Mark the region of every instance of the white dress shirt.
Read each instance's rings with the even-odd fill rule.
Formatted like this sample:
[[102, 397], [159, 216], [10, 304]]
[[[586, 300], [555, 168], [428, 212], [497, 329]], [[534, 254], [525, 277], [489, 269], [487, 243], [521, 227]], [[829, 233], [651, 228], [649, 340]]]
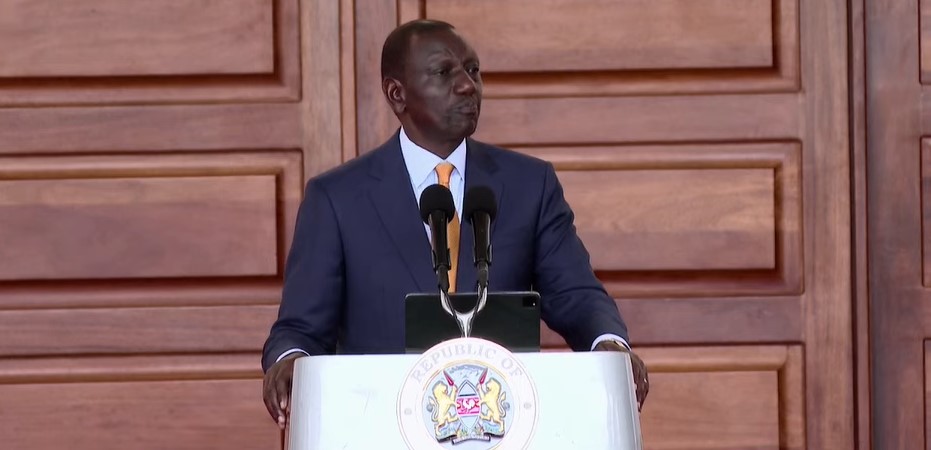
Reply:
[[[454, 168], [450, 177], [450, 189], [457, 212], [462, 212], [465, 184], [467, 146], [465, 138], [445, 160], [411, 141], [402, 126], [399, 134], [401, 150], [418, 206], [423, 191], [431, 185], [439, 183], [435, 169], [438, 164], [445, 162], [452, 164]], [[611, 340], [617, 341], [629, 350], [630, 346], [625, 339], [609, 333], [596, 337], [591, 347], [592, 351], [600, 342]], [[308, 353], [302, 349], [294, 348], [282, 353], [275, 362], [294, 352]], [[424, 224], [428, 239], [430, 238], [430, 231], [429, 226]], [[461, 213], [457, 215], [461, 223]]]
[[[463, 206], [466, 166], [466, 143], [464, 139], [445, 160], [418, 145], [409, 139], [402, 127], [399, 134], [402, 154], [416, 199], [418, 206], [423, 192], [429, 185], [438, 184], [438, 177], [435, 170], [436, 166], [444, 162], [452, 164], [454, 168], [450, 176], [449, 189], [451, 191], [456, 211], [461, 213]], [[425, 228], [429, 239], [430, 237], [430, 228], [425, 223]], [[457, 215], [461, 223], [461, 214]]]

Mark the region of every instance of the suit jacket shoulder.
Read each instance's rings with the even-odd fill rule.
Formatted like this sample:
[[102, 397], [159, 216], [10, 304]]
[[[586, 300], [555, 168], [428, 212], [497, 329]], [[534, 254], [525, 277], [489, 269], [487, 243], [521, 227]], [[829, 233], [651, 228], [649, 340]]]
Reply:
[[385, 157], [385, 153], [392, 151], [391, 146], [387, 143], [365, 154], [343, 163], [311, 178], [307, 183], [314, 183], [327, 190], [343, 190], [353, 186], [357, 186], [359, 181], [365, 179], [372, 169], [373, 165]]

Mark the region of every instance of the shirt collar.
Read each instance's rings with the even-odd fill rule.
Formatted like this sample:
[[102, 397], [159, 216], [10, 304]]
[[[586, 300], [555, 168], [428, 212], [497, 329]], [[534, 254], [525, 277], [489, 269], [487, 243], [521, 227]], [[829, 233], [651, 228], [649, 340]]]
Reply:
[[[418, 186], [422, 184], [434, 171], [436, 166], [444, 161], [436, 155], [425, 149], [419, 146], [410, 139], [402, 127], [399, 134], [400, 144], [403, 157], [413, 185]], [[466, 140], [464, 139], [444, 162], [451, 163], [462, 179], [465, 179], [466, 159]]]

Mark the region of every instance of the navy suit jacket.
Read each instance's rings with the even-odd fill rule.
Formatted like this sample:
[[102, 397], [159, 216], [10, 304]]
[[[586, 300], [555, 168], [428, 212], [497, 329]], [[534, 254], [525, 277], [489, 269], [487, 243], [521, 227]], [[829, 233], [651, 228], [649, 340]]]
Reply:
[[[283, 294], [277, 321], [273, 325], [263, 351], [263, 367], [266, 371], [284, 351], [297, 347], [313, 355], [338, 353], [365, 354], [405, 352], [405, 295], [416, 292], [435, 292], [437, 288], [430, 245], [396, 134], [379, 148], [308, 181], [285, 270]], [[566, 201], [552, 165], [542, 160], [468, 139], [466, 163], [466, 193], [471, 186], [487, 185], [496, 195], [499, 211], [492, 228], [493, 263], [490, 269], [490, 290], [497, 291], [535, 290], [541, 294], [541, 314], [545, 323], [565, 338], [573, 350], [589, 350], [595, 338], [607, 332], [628, 339], [626, 327], [615, 305], [593, 273], [588, 253], [576, 233], [573, 214]], [[469, 222], [462, 221], [456, 288], [458, 292], [475, 291], [476, 272], [472, 262], [473, 235]]]

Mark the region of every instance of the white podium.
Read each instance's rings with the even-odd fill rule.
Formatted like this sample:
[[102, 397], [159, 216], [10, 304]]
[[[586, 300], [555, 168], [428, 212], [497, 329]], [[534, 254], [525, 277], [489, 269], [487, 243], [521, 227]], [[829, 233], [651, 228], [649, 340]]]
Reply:
[[298, 358], [295, 367], [288, 448], [293, 450], [340, 449], [458, 449], [467, 450], [502, 449], [530, 449], [641, 450], [639, 420], [629, 355], [619, 352], [557, 353], [510, 353], [493, 343], [472, 339], [456, 339], [420, 355], [321, 356]]

